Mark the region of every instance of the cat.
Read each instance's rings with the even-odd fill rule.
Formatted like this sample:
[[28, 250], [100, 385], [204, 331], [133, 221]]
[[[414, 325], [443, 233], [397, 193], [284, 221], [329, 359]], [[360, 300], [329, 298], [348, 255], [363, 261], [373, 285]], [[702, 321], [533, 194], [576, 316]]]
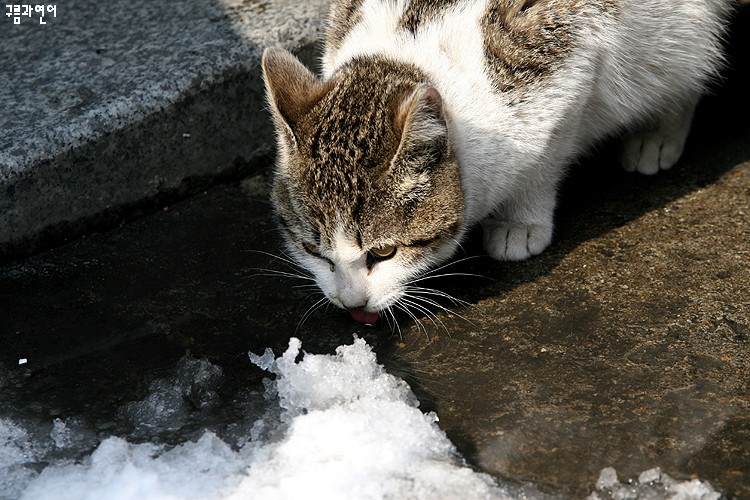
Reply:
[[313, 74], [290, 53], [278, 48], [266, 49], [261, 63], [279, 147], [271, 195], [290, 254], [313, 275], [324, 296], [362, 322], [371, 323], [394, 308], [425, 310], [437, 292], [414, 285], [425, 272], [452, 256], [469, 228], [481, 223], [485, 250], [497, 260], [524, 260], [543, 251], [551, 243], [557, 188], [570, 163], [602, 139], [623, 134], [621, 162], [625, 170], [651, 174], [674, 166], [683, 151], [696, 103], [723, 66], [721, 38], [733, 5], [727, 0], [344, 0], [332, 4], [325, 37], [321, 78]]

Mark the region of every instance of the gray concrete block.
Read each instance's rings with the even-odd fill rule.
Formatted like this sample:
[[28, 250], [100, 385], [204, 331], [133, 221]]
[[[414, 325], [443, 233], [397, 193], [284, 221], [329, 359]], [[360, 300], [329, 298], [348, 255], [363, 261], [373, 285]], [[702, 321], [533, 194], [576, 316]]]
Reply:
[[34, 250], [48, 233], [76, 232], [76, 225], [179, 187], [189, 178], [216, 175], [268, 152], [272, 146], [272, 131], [267, 120], [259, 64], [263, 48], [275, 45], [309, 52], [320, 36], [328, 5], [328, 0], [297, 2], [286, 0], [260, 1], [205, 0], [106, 2], [85, 0], [58, 5], [55, 18], [47, 15], [43, 26], [36, 16], [21, 18], [19, 25], [2, 15], [0, 34], [0, 202], [0, 254]]

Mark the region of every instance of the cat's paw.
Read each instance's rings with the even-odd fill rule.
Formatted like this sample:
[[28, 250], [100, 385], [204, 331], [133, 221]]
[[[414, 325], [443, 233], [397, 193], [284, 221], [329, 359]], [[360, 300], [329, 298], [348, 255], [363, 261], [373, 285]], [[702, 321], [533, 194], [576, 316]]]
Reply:
[[624, 170], [649, 175], [655, 174], [661, 170], [669, 169], [679, 160], [684, 148], [685, 136], [665, 136], [657, 132], [633, 136], [624, 143], [621, 154], [621, 163]]
[[501, 221], [489, 223], [484, 225], [484, 246], [489, 255], [498, 260], [520, 261], [541, 253], [550, 243], [552, 239], [552, 225], [537, 224], [523, 225]]
[[682, 154], [688, 136], [697, 99], [687, 99], [680, 107], [657, 117], [650, 128], [635, 134], [624, 142], [621, 152], [621, 164], [626, 171], [632, 172], [636, 171], [644, 174], [651, 175], [670, 168], [678, 161]]

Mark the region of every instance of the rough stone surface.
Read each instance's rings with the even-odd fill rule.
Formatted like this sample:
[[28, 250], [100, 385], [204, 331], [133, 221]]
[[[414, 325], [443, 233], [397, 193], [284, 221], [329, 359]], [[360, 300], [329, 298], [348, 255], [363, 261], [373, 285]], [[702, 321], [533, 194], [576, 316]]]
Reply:
[[100, 2], [85, 0], [57, 6], [56, 17], [46, 16], [46, 25], [40, 25], [37, 17], [23, 18], [18, 26], [3, 14], [0, 32], [0, 101], [4, 104], [0, 111], [0, 253], [37, 248], [47, 235], [75, 234], [78, 222], [113, 217], [122, 206], [183, 188], [185, 178], [213, 176], [231, 169], [238, 170], [269, 151], [273, 141], [266, 114], [258, 63], [264, 47], [280, 44], [292, 50], [308, 50], [319, 37], [328, 1], [234, 1], [182, 0], [171, 2]]
[[[749, 10], [744, 10], [731, 38], [734, 55], [725, 84], [701, 104], [684, 158], [674, 169], [650, 178], [620, 172], [607, 149], [574, 170], [563, 192], [554, 244], [543, 255], [522, 263], [497, 263], [482, 255], [477, 234], [464, 245], [470, 258], [446, 270], [485, 276], [438, 278], [430, 285], [471, 303], [420, 321], [401, 318], [401, 336], [384, 325], [369, 328], [353, 322], [345, 312], [323, 308], [299, 322], [319, 297], [303, 281], [264, 275], [264, 269], [292, 270], [264, 252], [279, 253], [279, 241], [267, 201], [265, 171], [238, 183], [220, 186], [113, 231], [97, 234], [0, 268], [0, 414], [44, 419], [75, 418], [94, 423], [101, 434], [127, 435], [131, 430], [113, 412], [125, 402], [143, 399], [150, 382], [188, 350], [196, 357], [207, 357], [230, 375], [220, 390], [221, 411], [195, 423], [194, 432], [214, 418], [231, 424], [234, 393], [259, 385], [263, 374], [247, 361], [246, 351], [261, 352], [267, 345], [282, 353], [290, 336], [299, 336], [308, 352], [331, 352], [357, 333], [375, 347], [381, 362], [412, 385], [424, 409], [437, 411], [441, 426], [473, 465], [504, 479], [533, 483], [558, 498], [584, 498], [604, 467], [613, 466], [623, 479], [657, 466], [674, 478], [700, 477], [726, 493], [727, 498], [750, 498], [750, 130]], [[175, 443], [191, 434], [183, 429], [179, 435], [167, 432], [160, 439]]]

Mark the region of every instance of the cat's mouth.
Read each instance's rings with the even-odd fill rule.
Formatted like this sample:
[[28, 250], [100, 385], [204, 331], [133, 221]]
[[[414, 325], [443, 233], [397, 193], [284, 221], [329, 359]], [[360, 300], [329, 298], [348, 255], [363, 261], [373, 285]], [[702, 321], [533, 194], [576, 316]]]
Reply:
[[359, 309], [350, 309], [349, 312], [352, 318], [357, 321], [361, 323], [368, 324], [372, 324], [376, 323], [379, 318], [380, 314], [377, 312], [370, 312]]

